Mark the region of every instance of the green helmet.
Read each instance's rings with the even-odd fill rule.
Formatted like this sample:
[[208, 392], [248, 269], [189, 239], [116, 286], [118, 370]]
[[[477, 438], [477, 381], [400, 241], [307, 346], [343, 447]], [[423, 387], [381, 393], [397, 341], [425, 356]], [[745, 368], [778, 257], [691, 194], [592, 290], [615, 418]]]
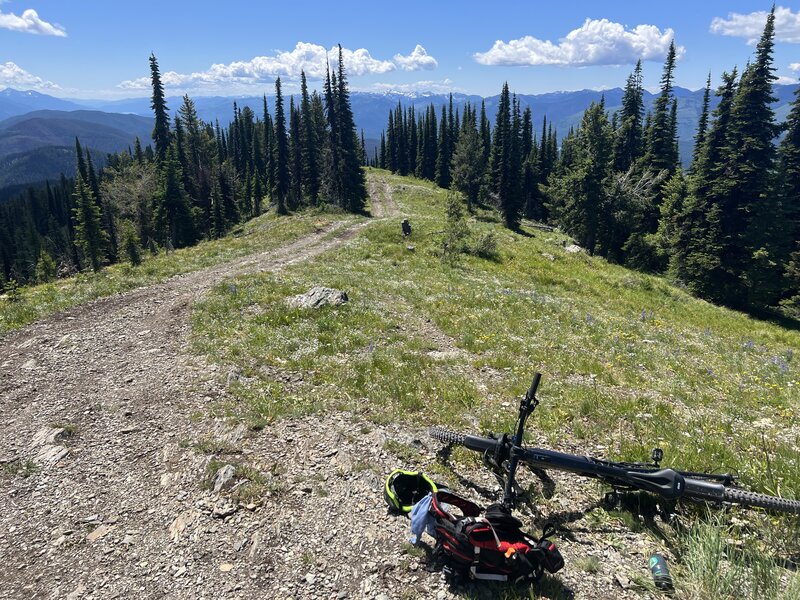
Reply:
[[431, 492], [437, 492], [438, 488], [435, 482], [423, 473], [416, 471], [407, 471], [400, 469], [396, 469], [387, 476], [384, 488], [384, 498], [390, 510], [402, 513], [409, 513], [414, 504]]

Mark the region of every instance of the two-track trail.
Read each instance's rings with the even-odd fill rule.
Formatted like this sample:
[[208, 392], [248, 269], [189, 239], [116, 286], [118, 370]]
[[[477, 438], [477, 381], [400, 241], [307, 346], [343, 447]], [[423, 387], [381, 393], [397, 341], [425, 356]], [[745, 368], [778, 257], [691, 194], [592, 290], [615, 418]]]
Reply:
[[[214, 367], [187, 353], [191, 304], [224, 279], [240, 274], [271, 271], [314, 258], [354, 237], [368, 222], [353, 224], [339, 221], [273, 251], [254, 254], [126, 293], [91, 302], [49, 317], [0, 338], [0, 460], [5, 471], [33, 468], [32, 477], [0, 477], [0, 597], [63, 597], [77, 589], [118, 588], [122, 596], [139, 589], [143, 595], [168, 593], [172, 585], [170, 524], [185, 507], [182, 495], [178, 478], [200, 479], [202, 458], [179, 446], [181, 441], [198, 437], [190, 415], [204, 413], [224, 392]], [[182, 470], [180, 463], [199, 463]]]

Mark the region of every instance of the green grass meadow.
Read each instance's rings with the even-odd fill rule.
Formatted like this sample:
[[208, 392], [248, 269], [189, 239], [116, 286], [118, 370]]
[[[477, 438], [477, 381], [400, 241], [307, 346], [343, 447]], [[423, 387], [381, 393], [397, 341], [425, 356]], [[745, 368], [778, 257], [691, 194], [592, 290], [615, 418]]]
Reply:
[[[800, 500], [800, 324], [766, 322], [699, 300], [662, 278], [638, 273], [582, 253], [568, 253], [569, 237], [525, 223], [516, 234], [502, 227], [495, 213], [481, 208], [467, 218], [472, 243], [493, 233], [499, 245], [492, 259], [464, 253], [449, 261], [443, 256], [446, 192], [427, 182], [370, 169], [369, 176], [389, 183], [401, 215], [371, 222], [353, 238], [318, 257], [272, 272], [236, 277], [216, 287], [192, 309], [192, 350], [242, 375], [230, 388], [237, 401], [214, 406], [214, 416], [225, 415], [260, 430], [279, 418], [323, 411], [349, 411], [372, 423], [404, 422], [416, 427], [437, 424], [478, 432], [509, 430], [516, 417], [516, 403], [537, 370], [543, 373], [539, 407], [529, 423], [528, 444], [565, 446], [616, 459], [647, 460], [653, 446], [664, 448], [665, 465], [691, 470], [734, 472], [752, 490]], [[800, 598], [800, 527], [797, 519], [733, 508], [725, 510], [686, 509], [656, 542], [666, 544], [677, 558], [674, 568], [678, 597], [703, 599], [754, 598]], [[229, 237], [170, 253], [150, 256], [138, 267], [122, 264], [54, 283], [22, 289], [16, 302], [0, 299], [0, 334], [66, 308], [282, 245], [337, 221], [356, 218], [334, 213], [311, 212], [279, 218], [268, 213], [238, 228]], [[318, 285], [345, 290], [351, 300], [342, 306], [310, 310], [289, 307], [287, 300]], [[407, 216], [414, 230], [408, 241], [401, 236], [400, 220]], [[609, 513], [593, 517], [599, 520], [625, 518]], [[590, 574], [598, 566], [587, 563], [579, 567]]]
[[[280, 271], [238, 278], [235, 286], [221, 285], [194, 308], [194, 349], [246, 375], [235, 391], [242, 401], [226, 410], [260, 429], [276, 418], [325, 410], [348, 410], [377, 423], [394, 421], [496, 431], [509, 429], [516, 417], [515, 405], [536, 370], [543, 372], [539, 407], [531, 422], [528, 442], [546, 446], [563, 441], [612, 458], [647, 460], [652, 446], [664, 448], [666, 465], [695, 470], [732, 471], [752, 490], [800, 499], [800, 420], [800, 330], [760, 320], [698, 300], [662, 278], [637, 273], [583, 253], [566, 253], [567, 236], [524, 225], [522, 234], [503, 229], [490, 211], [479, 211], [468, 220], [473, 239], [492, 230], [499, 240], [499, 254], [492, 261], [463, 253], [455, 263], [441, 259], [446, 192], [426, 182], [373, 170], [371, 175], [389, 181], [403, 217], [408, 217], [414, 229], [410, 240], [402, 239], [398, 217], [373, 222], [354, 240], [318, 258]], [[740, 541], [731, 547], [723, 536], [721, 561], [745, 580], [767, 578], [742, 596], [699, 585], [706, 576], [696, 561], [684, 570], [683, 598], [776, 597], [800, 588], [797, 576], [777, 566], [781, 558], [800, 556], [797, 519], [778, 518], [754, 511], [733, 511], [741, 525], [702, 529], [709, 521], [698, 516], [697, 526], [676, 534], [675, 547], [697, 558], [707, 551], [709, 533], [723, 529]], [[286, 300], [319, 284], [345, 290], [351, 301], [342, 306], [310, 311], [288, 307]], [[276, 373], [302, 374], [301, 381], [286, 385]]]

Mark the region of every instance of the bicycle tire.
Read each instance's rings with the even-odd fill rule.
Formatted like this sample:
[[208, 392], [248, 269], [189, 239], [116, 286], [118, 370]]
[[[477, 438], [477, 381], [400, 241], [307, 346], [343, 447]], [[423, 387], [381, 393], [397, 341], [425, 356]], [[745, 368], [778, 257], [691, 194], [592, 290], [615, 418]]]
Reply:
[[429, 435], [433, 438], [444, 443], [462, 445], [467, 434], [456, 432], [446, 428], [437, 426], [429, 428]]
[[733, 504], [737, 504], [745, 506], [763, 508], [770, 511], [780, 512], [794, 514], [800, 514], [800, 501], [787, 499], [753, 492], [737, 488], [730, 488], [726, 487], [724, 491], [724, 497], [723, 501]]
[[499, 440], [457, 432], [444, 427], [435, 426], [429, 429], [429, 435], [435, 439], [446, 444], [455, 444], [463, 446], [475, 452], [484, 452], [488, 450], [494, 450], [497, 446]]

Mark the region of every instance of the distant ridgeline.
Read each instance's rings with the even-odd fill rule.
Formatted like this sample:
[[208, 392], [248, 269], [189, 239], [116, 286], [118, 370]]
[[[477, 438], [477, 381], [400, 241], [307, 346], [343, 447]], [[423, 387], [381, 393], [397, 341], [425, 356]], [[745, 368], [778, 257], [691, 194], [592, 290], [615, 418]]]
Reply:
[[[262, 213], [271, 203], [279, 214], [325, 202], [353, 212], [363, 211], [367, 196], [364, 172], [365, 153], [355, 129], [341, 49], [338, 69], [328, 74], [323, 94], [309, 94], [303, 73], [301, 99], [285, 105], [278, 78], [273, 114], [268, 111], [265, 97], [261, 119], [248, 107], [240, 109], [234, 104], [233, 120], [226, 129], [199, 119], [192, 100], [186, 95], [175, 117], [170, 120], [156, 58], [150, 57], [153, 92], [154, 120], [117, 114], [125, 125], [147, 126], [148, 137], [152, 133], [153, 144], [143, 148], [138, 136], [132, 150], [105, 156], [105, 167], [96, 169], [97, 158], [76, 140], [69, 152], [76, 174], [74, 180], [63, 177], [56, 183], [15, 190], [0, 200], [0, 284], [6, 288], [48, 280], [89, 268], [97, 271], [107, 264], [123, 260], [139, 263], [142, 249], [154, 251], [191, 245], [200, 240], [224, 236], [234, 224]], [[97, 144], [99, 129], [92, 129]]]
[[666, 274], [703, 298], [738, 309], [771, 312], [777, 307], [795, 318], [800, 317], [800, 88], [796, 89], [784, 123], [779, 125], [775, 115], [772, 60], [774, 14], [770, 14], [754, 57], [742, 74], [725, 73], [712, 105], [711, 77], [706, 87], [688, 169], [681, 168], [678, 143], [678, 104], [673, 85], [675, 62], [674, 43], [670, 48], [661, 80], [661, 90], [645, 115], [640, 61], [627, 79], [619, 109], [610, 114], [603, 99], [586, 109], [577, 128], [569, 130], [562, 140], [547, 119], [535, 129], [531, 113], [504, 85], [492, 127], [484, 104], [467, 104], [461, 112], [450, 102], [438, 111], [432, 104], [422, 111], [399, 104], [389, 112], [387, 126], [369, 162], [399, 174], [411, 174], [461, 191], [470, 205], [478, 202], [498, 206], [508, 227], [517, 228], [522, 217], [546, 221], [564, 229], [589, 252], [639, 270]]

